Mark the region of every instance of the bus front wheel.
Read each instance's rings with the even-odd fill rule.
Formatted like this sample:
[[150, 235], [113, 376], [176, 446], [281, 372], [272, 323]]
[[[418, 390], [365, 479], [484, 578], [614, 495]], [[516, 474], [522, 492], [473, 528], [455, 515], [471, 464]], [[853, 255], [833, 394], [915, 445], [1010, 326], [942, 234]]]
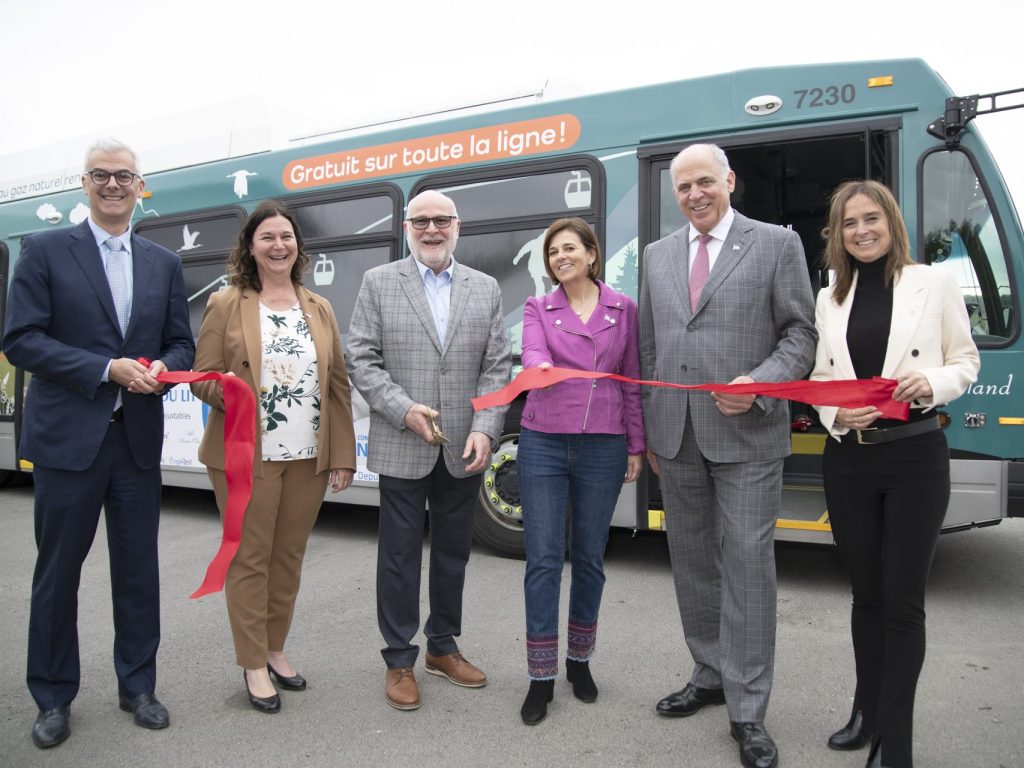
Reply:
[[475, 540], [507, 557], [523, 558], [525, 553], [519, 483], [516, 465], [519, 434], [510, 434], [502, 436], [489, 464], [483, 474], [474, 516], [473, 530]]

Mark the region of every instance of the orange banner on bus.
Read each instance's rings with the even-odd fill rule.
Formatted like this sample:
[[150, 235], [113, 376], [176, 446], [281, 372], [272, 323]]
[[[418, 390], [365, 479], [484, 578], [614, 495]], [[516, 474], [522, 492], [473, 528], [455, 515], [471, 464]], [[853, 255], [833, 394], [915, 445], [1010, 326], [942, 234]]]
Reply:
[[283, 185], [291, 191], [357, 180], [422, 171], [456, 165], [512, 158], [567, 149], [578, 141], [581, 131], [579, 120], [571, 113], [524, 121], [487, 126], [474, 129], [343, 151], [294, 160], [285, 166], [282, 177]]

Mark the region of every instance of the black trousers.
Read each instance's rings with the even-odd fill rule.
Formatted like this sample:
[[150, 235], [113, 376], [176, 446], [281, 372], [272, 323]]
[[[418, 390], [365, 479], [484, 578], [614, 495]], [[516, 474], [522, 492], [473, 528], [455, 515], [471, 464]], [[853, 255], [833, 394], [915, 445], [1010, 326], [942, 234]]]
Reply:
[[105, 509], [115, 632], [114, 661], [119, 693], [131, 696], [154, 692], [156, 680], [156, 656], [160, 640], [159, 572], [157, 546], [161, 489], [160, 467], [144, 470], [137, 468], [128, 443], [124, 421], [111, 423], [93, 466], [84, 471], [67, 471], [38, 466], [34, 467], [35, 503], [35, 535], [38, 551], [32, 587], [29, 630], [27, 685], [40, 710], [69, 705], [78, 694], [80, 679], [79, 644], [77, 627], [79, 586], [82, 567], [96, 534], [101, 507]]
[[383, 475], [379, 477], [380, 509], [377, 570], [377, 608], [379, 628], [386, 644], [382, 654], [388, 668], [410, 667], [415, 664], [419, 648], [412, 640], [419, 628], [419, 602], [424, 526], [428, 502], [430, 535], [429, 596], [430, 615], [424, 626], [428, 653], [443, 655], [459, 650], [455, 638], [461, 634], [463, 585], [471, 548], [473, 512], [480, 485], [480, 475], [456, 479], [447, 471], [442, 450], [438, 448], [438, 459], [431, 473], [420, 479], [404, 479]]
[[849, 439], [841, 443], [828, 439], [824, 455], [825, 492], [834, 537], [852, 586], [851, 624], [857, 679], [856, 700], [861, 707], [866, 725], [881, 744], [883, 763], [890, 768], [912, 768], [913, 713], [917, 682], [925, 654], [925, 589], [941, 525], [950, 498], [949, 451], [943, 434], [938, 431], [881, 445], [860, 445]]

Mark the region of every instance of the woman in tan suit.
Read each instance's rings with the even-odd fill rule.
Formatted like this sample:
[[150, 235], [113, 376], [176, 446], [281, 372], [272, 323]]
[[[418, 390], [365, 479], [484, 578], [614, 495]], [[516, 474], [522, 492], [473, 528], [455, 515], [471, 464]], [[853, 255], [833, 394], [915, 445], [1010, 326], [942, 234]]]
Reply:
[[[328, 485], [335, 493], [351, 485], [355, 466], [355, 449], [348, 380], [337, 322], [329, 302], [301, 286], [301, 275], [309, 263], [295, 219], [281, 204], [267, 200], [253, 212], [240, 233], [227, 267], [231, 286], [211, 296], [201, 325], [194, 370], [227, 372], [242, 378], [257, 395], [259, 427], [255, 450], [253, 495], [245, 513], [240, 546], [227, 574], [225, 594], [238, 664], [243, 667], [247, 692], [253, 707], [262, 712], [278, 712], [282, 703], [270, 675], [286, 690], [304, 690], [307, 684], [283, 652], [293, 613], [305, 548]], [[226, 508], [227, 486], [224, 470], [224, 417], [221, 387], [214, 383], [192, 384], [193, 392], [212, 407], [198, 457], [207, 467], [222, 516]]]

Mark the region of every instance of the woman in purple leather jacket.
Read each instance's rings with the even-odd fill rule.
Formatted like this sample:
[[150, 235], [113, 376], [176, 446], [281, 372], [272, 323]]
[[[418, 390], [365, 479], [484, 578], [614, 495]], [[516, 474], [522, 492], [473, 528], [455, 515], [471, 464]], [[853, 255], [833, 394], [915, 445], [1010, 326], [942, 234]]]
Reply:
[[[595, 645], [598, 613], [604, 582], [603, 559], [611, 518], [623, 482], [633, 482], [640, 474], [645, 447], [639, 386], [611, 380], [576, 380], [529, 392], [523, 413], [517, 462], [525, 532], [526, 568], [524, 583], [527, 626], [527, 658], [530, 687], [520, 713], [525, 724], [536, 724], [545, 718], [558, 670], [558, 608], [565, 549], [565, 518], [567, 506], [572, 507], [569, 546], [572, 570], [568, 620], [566, 674], [577, 699], [594, 702], [598, 692], [588, 667]], [[558, 367], [616, 373], [635, 378], [640, 374], [637, 303], [600, 282], [601, 254], [593, 229], [580, 218], [557, 219], [544, 234], [545, 268], [555, 288], [548, 296], [528, 298], [524, 309], [522, 359], [524, 367]]]

